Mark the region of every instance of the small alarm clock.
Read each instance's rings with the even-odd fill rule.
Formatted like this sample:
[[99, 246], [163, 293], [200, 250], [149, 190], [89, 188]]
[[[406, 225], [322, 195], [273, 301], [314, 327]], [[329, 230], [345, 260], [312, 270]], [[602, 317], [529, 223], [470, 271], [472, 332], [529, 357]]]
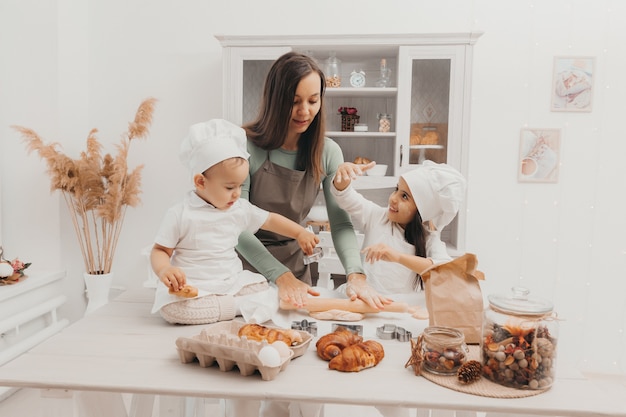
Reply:
[[366, 82], [365, 73], [363, 70], [358, 71], [354, 70], [352, 72], [349, 80], [352, 87], [364, 87]]

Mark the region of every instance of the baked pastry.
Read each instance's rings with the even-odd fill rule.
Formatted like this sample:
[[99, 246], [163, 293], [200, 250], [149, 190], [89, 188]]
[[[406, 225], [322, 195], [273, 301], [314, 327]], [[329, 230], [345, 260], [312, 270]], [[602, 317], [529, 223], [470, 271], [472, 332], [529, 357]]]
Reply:
[[372, 340], [367, 341], [351, 345], [343, 349], [340, 354], [331, 359], [329, 363], [329, 368], [335, 370], [346, 372], [358, 372], [362, 370], [376, 366], [384, 357], [384, 349], [382, 345], [376, 341]]
[[423, 136], [421, 140], [421, 144], [426, 145], [435, 145], [437, 144], [439, 140], [439, 136], [437, 132], [435, 131], [427, 131]]
[[309, 315], [314, 318], [318, 320], [326, 320], [349, 321], [359, 321], [364, 318], [364, 314], [356, 312], [352, 312], [338, 309], [330, 309], [332, 310], [314, 312], [310, 312]]
[[328, 361], [340, 354], [343, 349], [351, 345], [362, 342], [363, 338], [357, 334], [354, 333], [344, 327], [339, 327], [333, 332], [325, 335], [319, 338], [316, 345], [318, 356], [323, 359]]
[[367, 164], [371, 162], [371, 160], [367, 158], [363, 157], [356, 157], [354, 161], [355, 164]]
[[265, 340], [270, 344], [276, 341], [281, 341], [290, 346], [296, 345], [303, 342], [302, 336], [298, 331], [289, 329], [280, 329], [272, 328], [257, 324], [245, 324], [239, 329], [238, 334], [239, 337], [246, 336], [248, 340], [262, 341]]
[[186, 285], [177, 291], [173, 291], [171, 287], [170, 286], [169, 293], [180, 297], [187, 298], [193, 298], [197, 296], [198, 294], [198, 289], [190, 285]]

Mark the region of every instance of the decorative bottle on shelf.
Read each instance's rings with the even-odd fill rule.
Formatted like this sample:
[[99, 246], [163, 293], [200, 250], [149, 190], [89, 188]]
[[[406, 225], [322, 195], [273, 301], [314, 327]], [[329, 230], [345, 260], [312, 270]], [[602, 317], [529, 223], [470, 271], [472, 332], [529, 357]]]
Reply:
[[336, 53], [332, 50], [329, 54], [329, 58], [326, 60], [325, 71], [326, 83], [326, 87], [341, 87], [341, 61], [336, 57]]
[[375, 85], [382, 88], [391, 86], [390, 85], [390, 80], [391, 70], [387, 67], [387, 63], [386, 59], [382, 58], [380, 64], [380, 79], [378, 79]]

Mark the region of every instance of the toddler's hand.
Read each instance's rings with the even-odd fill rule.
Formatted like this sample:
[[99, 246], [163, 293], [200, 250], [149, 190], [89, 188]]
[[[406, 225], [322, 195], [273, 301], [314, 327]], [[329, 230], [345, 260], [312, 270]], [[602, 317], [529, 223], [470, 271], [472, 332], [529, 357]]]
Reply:
[[299, 233], [297, 237], [297, 241], [299, 245], [303, 252], [307, 255], [311, 255], [315, 247], [319, 242], [319, 237], [313, 233], [313, 232], [303, 228], [303, 230]]
[[159, 272], [159, 277], [160, 281], [164, 283], [170, 289], [175, 292], [183, 288], [186, 283], [186, 277], [184, 272], [179, 268], [172, 266], [168, 266]]

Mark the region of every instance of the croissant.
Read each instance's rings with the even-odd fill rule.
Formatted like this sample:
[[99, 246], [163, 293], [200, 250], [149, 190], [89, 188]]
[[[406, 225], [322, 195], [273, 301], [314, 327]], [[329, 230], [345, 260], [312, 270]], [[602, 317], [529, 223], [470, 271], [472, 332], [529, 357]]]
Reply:
[[319, 338], [316, 345], [318, 356], [323, 359], [328, 361], [340, 354], [343, 349], [351, 345], [362, 342], [362, 337], [352, 332], [344, 327], [339, 327], [333, 332], [325, 335]]
[[281, 341], [290, 346], [302, 343], [303, 340], [301, 334], [295, 330], [280, 329], [272, 328], [257, 324], [245, 324], [239, 329], [238, 334], [239, 337], [246, 336], [248, 340], [253, 340], [260, 341], [265, 340], [270, 344], [276, 341]]
[[384, 350], [381, 344], [373, 340], [370, 340], [349, 346], [343, 349], [339, 355], [330, 360], [329, 365], [330, 369], [346, 372], [356, 372], [376, 366], [384, 357]]

